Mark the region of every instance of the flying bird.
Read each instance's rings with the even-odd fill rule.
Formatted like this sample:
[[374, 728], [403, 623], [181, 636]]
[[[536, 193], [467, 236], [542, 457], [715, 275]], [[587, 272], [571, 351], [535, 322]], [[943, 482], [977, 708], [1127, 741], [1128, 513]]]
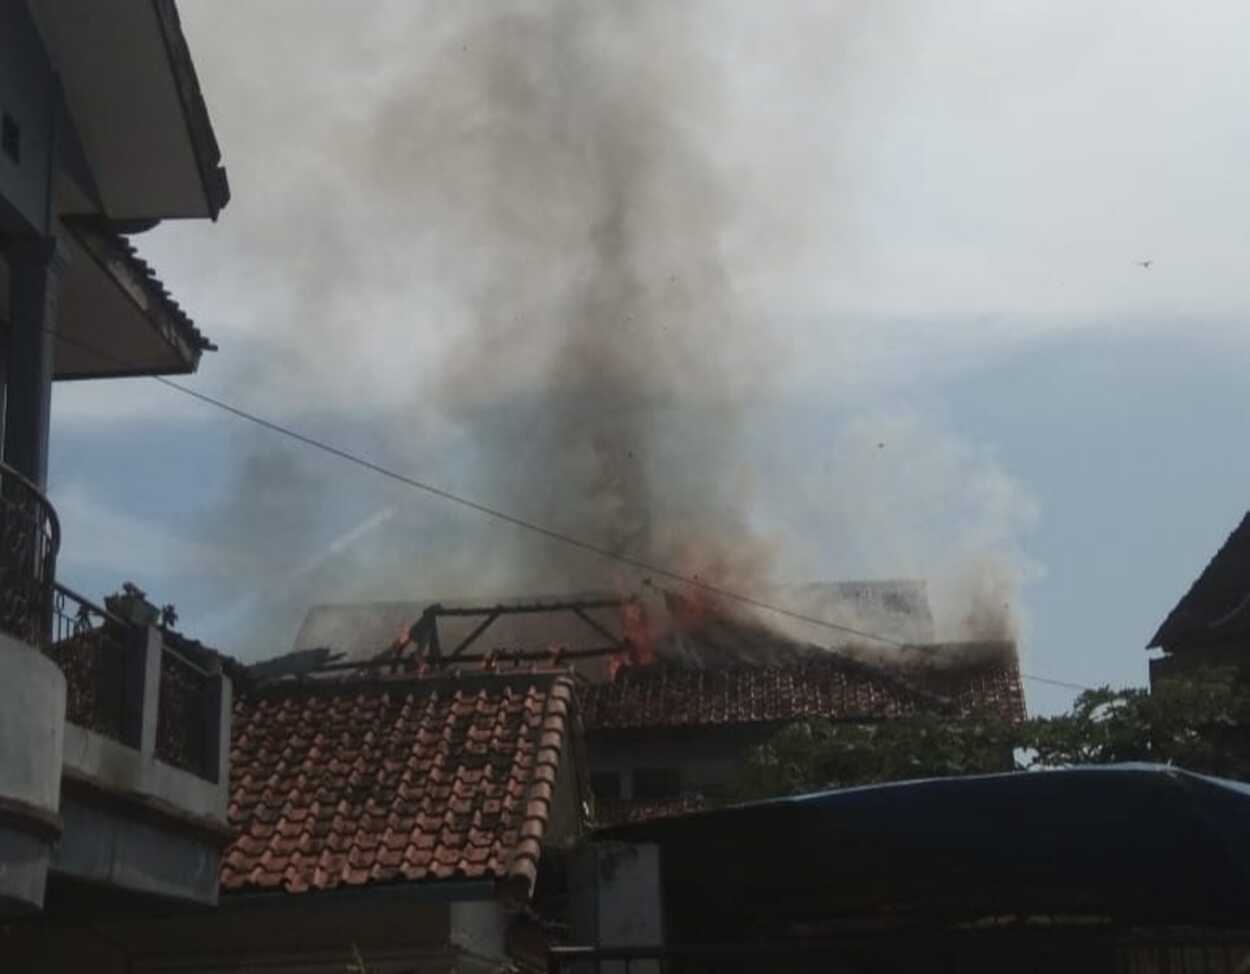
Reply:
[[1136, 264], [1144, 269], [1149, 270], [1154, 261], [1151, 259], [1147, 259], [1149, 260], [1137, 261]]

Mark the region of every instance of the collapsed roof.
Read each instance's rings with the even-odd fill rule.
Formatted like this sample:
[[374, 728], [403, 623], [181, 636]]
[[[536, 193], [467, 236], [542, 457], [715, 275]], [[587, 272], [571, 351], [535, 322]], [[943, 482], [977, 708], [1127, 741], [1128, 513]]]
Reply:
[[[480, 639], [482, 648], [515, 651], [546, 651], [557, 645], [572, 650], [605, 644], [604, 631], [617, 642], [627, 637], [618, 607], [622, 601], [637, 601], [650, 618], [650, 627], [667, 637], [655, 647], [661, 658], [679, 659], [689, 665], [721, 665], [731, 662], [767, 662], [798, 647], [812, 648], [810, 628], [792, 633], [783, 614], [759, 623], [744, 615], [716, 609], [701, 621], [698, 631], [670, 624], [671, 615], [682, 612], [687, 596], [646, 584], [637, 593], [590, 592], [568, 595], [476, 600], [443, 599], [314, 605], [307, 613], [292, 645], [295, 653], [325, 648], [357, 662], [380, 654], [431, 609], [441, 609], [440, 638], [445, 650], [455, 646], [472, 633], [479, 619], [461, 613], [474, 606], [484, 614], [493, 607], [503, 610]], [[833, 622], [833, 635], [845, 639], [836, 627], [843, 626], [879, 634], [892, 642], [911, 644], [932, 642], [933, 622], [924, 583], [912, 579], [808, 584], [775, 587], [761, 593], [762, 600]], [[565, 608], [574, 602], [592, 606], [583, 610], [593, 626]], [[546, 604], [557, 607], [548, 612], [518, 611]]]

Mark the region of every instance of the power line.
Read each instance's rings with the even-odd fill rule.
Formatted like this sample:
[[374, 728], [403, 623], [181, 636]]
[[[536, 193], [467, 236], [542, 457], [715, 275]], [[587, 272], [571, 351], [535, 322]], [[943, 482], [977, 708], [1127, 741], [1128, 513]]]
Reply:
[[[787, 609], [763, 601], [647, 561], [627, 555], [556, 529], [550, 528], [462, 496], [392, 469], [331, 444], [160, 375], [149, 375], [158, 383], [261, 427], [415, 489], [513, 526], [647, 573], [681, 583], [711, 594], [806, 623], [901, 648], [905, 646], [904, 642]], [[62, 334], [54, 329], [44, 329], [51, 335], [117, 364], [126, 365], [124, 360], [89, 344]]]
[[[899, 648], [907, 648], [905, 642], [795, 611], [707, 582], [695, 575], [689, 575], [634, 557], [461, 496], [326, 442], [160, 375], [148, 375], [151, 379], [171, 389], [258, 426], [422, 492], [557, 542], [662, 578], [677, 582], [710, 594], [805, 623]], [[44, 328], [46, 332], [59, 340], [75, 345], [114, 364], [127, 365], [125, 360], [90, 344], [67, 336], [54, 329]], [[1092, 689], [1081, 685], [1020, 673], [1021, 677], [1033, 681], [1076, 690]]]
[[1044, 684], [1067, 689], [1086, 692], [1094, 692], [1094, 688], [1080, 684], [1043, 677], [1021, 672], [1020, 674], [1021, 678]]

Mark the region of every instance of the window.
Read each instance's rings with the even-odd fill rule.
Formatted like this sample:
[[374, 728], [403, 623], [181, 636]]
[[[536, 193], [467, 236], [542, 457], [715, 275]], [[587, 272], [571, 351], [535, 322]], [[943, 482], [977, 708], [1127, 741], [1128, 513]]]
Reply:
[[663, 768], [637, 768], [633, 774], [633, 795], [634, 799], [655, 800], [679, 797], [681, 793], [681, 775], [677, 769]]
[[596, 799], [600, 801], [615, 801], [621, 798], [620, 775], [614, 771], [608, 772], [592, 772], [591, 777], [591, 789]]

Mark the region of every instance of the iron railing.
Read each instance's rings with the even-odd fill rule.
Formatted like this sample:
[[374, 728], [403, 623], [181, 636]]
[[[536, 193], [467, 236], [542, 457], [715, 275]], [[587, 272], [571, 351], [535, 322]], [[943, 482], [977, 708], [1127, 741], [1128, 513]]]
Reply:
[[51, 629], [55, 564], [60, 542], [60, 529], [55, 509], [37, 487], [17, 471], [0, 462], [0, 630], [29, 644], [41, 647], [47, 645]]
[[139, 746], [142, 706], [142, 686], [137, 687], [130, 675], [132, 651], [144, 636], [143, 631], [63, 585], [55, 584], [54, 589], [52, 638], [46, 652], [61, 668], [67, 683], [66, 717], [69, 721], [133, 747]]
[[[66, 719], [71, 722], [135, 748], [140, 748], [145, 706], [145, 665], [148, 628], [112, 612], [62, 585], [54, 585], [53, 634], [46, 651], [64, 673], [67, 685]], [[219, 701], [214, 691], [218, 676], [171, 647], [163, 634], [156, 711], [155, 755], [162, 761], [213, 781], [217, 768], [210, 767]]]
[[161, 654], [160, 693], [157, 712], [156, 755], [162, 761], [202, 777], [213, 779], [217, 769], [209, 767], [211, 750], [209, 736], [215, 725], [214, 716], [218, 705], [213, 692], [217, 676], [166, 645]]

